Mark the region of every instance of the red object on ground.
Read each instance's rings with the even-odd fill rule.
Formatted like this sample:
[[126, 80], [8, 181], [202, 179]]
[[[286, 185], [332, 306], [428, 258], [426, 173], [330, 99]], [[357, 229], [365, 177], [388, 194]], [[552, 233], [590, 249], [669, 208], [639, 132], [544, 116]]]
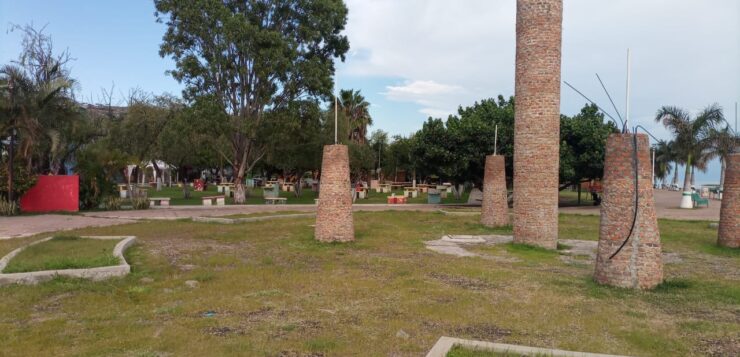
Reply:
[[395, 204], [397, 201], [397, 197], [393, 196], [388, 196], [387, 199], [387, 203], [390, 204]]
[[196, 191], [205, 191], [207, 186], [206, 185], [205, 181], [200, 179], [195, 179], [194, 182], [194, 187]]
[[36, 185], [22, 196], [20, 202], [21, 211], [26, 212], [45, 212], [62, 211], [75, 212], [79, 211], [79, 176], [74, 175], [70, 176], [39, 176]]

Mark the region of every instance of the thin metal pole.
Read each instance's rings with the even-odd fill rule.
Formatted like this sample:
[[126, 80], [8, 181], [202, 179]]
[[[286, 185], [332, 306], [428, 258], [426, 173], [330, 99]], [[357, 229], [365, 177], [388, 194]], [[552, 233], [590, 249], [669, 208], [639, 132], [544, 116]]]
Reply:
[[737, 134], [738, 130], [738, 104], [739, 103], [735, 102], [735, 131]]
[[626, 127], [629, 128], [630, 126], [629, 120], [630, 118], [630, 91], [631, 71], [630, 50], [628, 47], [627, 52], [627, 69], [626, 92], [626, 104], [625, 117]]
[[494, 156], [496, 155], [497, 151], [497, 139], [498, 125], [495, 126], [495, 131], [494, 148]]
[[380, 182], [381, 178], [382, 169], [381, 166], [381, 155], [382, 141], [380, 141], [380, 136], [378, 137], [379, 141], [379, 147], [378, 166], [378, 179]]
[[336, 95], [335, 96], [335, 133], [334, 140], [335, 146], [338, 142], [338, 99]]
[[655, 147], [652, 147], [652, 180], [653, 188], [655, 185], [655, 157], [656, 151]]

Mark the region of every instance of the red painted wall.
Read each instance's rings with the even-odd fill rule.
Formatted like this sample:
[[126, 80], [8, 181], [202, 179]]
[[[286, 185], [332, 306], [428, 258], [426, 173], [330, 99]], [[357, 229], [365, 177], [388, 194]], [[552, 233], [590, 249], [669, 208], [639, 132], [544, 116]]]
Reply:
[[79, 210], [79, 178], [76, 174], [72, 176], [39, 176], [36, 185], [22, 196], [20, 202], [22, 212], [40, 212], [63, 211], [75, 212]]

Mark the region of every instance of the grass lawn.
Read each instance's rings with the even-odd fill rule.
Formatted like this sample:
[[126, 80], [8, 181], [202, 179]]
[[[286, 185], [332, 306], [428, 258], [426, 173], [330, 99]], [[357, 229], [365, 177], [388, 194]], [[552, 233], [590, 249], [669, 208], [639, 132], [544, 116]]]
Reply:
[[521, 357], [521, 354], [503, 353], [489, 351], [465, 348], [456, 344], [446, 355], [446, 357]]
[[[0, 342], [4, 355], [91, 355], [152, 356], [156, 355], [347, 356], [424, 355], [441, 335], [557, 349], [646, 356], [737, 355], [740, 330], [740, 253], [715, 247], [717, 230], [708, 228], [707, 222], [659, 221], [665, 251], [678, 254], [683, 262], [665, 265], [666, 283], [652, 291], [643, 292], [599, 286], [592, 281], [593, 263], [586, 260], [560, 259], [559, 253], [511, 245], [481, 249], [482, 253], [510, 260], [447, 256], [425, 249], [423, 242], [448, 234], [510, 233], [510, 228], [488, 229], [479, 224], [479, 216], [448, 216], [435, 212], [355, 212], [356, 242], [345, 244], [322, 244], [313, 240], [313, 218], [221, 225], [183, 221], [138, 223], [73, 231], [82, 235], [137, 235], [137, 243], [126, 252], [133, 271], [128, 277], [99, 282], [61, 278], [35, 286], [11, 286], [0, 289]], [[563, 238], [597, 240], [598, 217], [561, 215], [560, 234]], [[0, 242], [0, 250], [12, 249], [13, 243]], [[188, 279], [200, 282], [194, 289], [185, 284]], [[395, 337], [400, 329], [408, 333], [408, 338]]]
[[[184, 200], [182, 188], [174, 187], [166, 187], [158, 192], [153, 189], [149, 189], [148, 197], [170, 197], [170, 205], [202, 205], [201, 198], [207, 196], [222, 195], [217, 190], [216, 185], [210, 185], [207, 191], [190, 191], [191, 197]], [[309, 189], [303, 189], [301, 197], [296, 197], [293, 192], [280, 191], [280, 197], [287, 197], [287, 204], [315, 204], [314, 199], [318, 198], [318, 193]], [[391, 195], [387, 193], [378, 193], [371, 190], [367, 199], [358, 200], [354, 203], [360, 204], [387, 203], [387, 197]], [[249, 191], [249, 195], [246, 204], [264, 204], [263, 192], [262, 188], [254, 188]], [[460, 200], [456, 200], [450, 193], [447, 198], [442, 200], [442, 204], [467, 203], [469, 191], [462, 196]], [[427, 203], [427, 194], [421, 194], [416, 198], [412, 198], [408, 199], [408, 203]], [[403, 196], [403, 190], [392, 191], [398, 196]], [[233, 204], [233, 198], [227, 198], [226, 203]]]
[[59, 235], [48, 241], [30, 246], [14, 257], [4, 269], [2, 273], [13, 273], [52, 270], [87, 268], [118, 265], [120, 260], [112, 254], [114, 247], [121, 240], [109, 240], [85, 239], [77, 236]]

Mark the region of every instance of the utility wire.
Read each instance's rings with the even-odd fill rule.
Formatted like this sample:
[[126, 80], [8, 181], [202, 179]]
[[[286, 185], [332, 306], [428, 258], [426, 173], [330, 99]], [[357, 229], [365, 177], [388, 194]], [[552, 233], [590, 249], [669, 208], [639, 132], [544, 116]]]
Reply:
[[598, 73], [596, 73], [596, 76], [600, 83], [607, 96], [611, 103], [617, 115], [620, 119], [620, 120], [624, 120], [623, 119], [610, 95], [610, 94], [606, 88]]
[[596, 103], [590, 99], [573, 86], [569, 83], [566, 81], [562, 81], [589, 102], [594, 105], [603, 113], [608, 117], [616, 124], [622, 127], [624, 132], [624, 126], [625, 124], [622, 120], [618, 121], [602, 108]]

